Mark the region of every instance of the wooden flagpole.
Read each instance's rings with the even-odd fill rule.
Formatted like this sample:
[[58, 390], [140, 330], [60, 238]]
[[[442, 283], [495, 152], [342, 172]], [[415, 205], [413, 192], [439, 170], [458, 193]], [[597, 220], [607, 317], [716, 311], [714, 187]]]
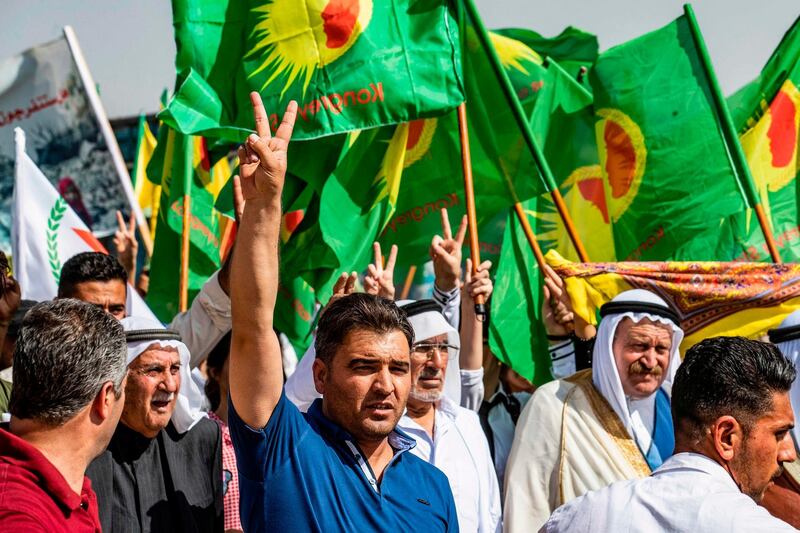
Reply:
[[410, 267], [403, 286], [399, 299], [402, 300], [407, 299], [416, 273], [417, 267], [414, 265], [410, 266]]
[[[465, 199], [469, 231], [470, 252], [472, 264], [472, 275], [476, 275], [480, 260], [479, 237], [478, 232], [473, 179], [471, 163], [466, 107], [466, 103], [462, 102], [458, 107], [459, 139], [460, 137], [462, 165], [464, 181]], [[486, 318], [485, 298], [480, 294], [475, 301], [475, 312], [480, 321]]]
[[482, 46], [492, 67], [524, 140], [542, 179], [544, 188], [551, 196], [579, 258], [583, 262], [589, 262], [588, 256], [567, 209], [562, 196], [555, 182], [552, 171], [534, 137], [517, 96], [478, 13], [473, 0], [464, 0], [466, 11]]
[[743, 190], [746, 201], [755, 212], [773, 263], [781, 263], [781, 259], [766, 216], [761, 205], [759, 196], [756, 190], [750, 169], [736, 132], [734, 124], [711, 63], [710, 56], [706, 47], [692, 8], [690, 4], [684, 4], [684, 11], [699, 57], [702, 68], [709, 86], [713, 102], [717, 112], [718, 122], [723, 135], [723, 140], [728, 148], [729, 158], [735, 174]]
[[526, 214], [521, 203], [517, 202], [514, 206], [515, 212], [525, 234], [527, 240], [533, 252], [540, 271], [544, 273], [545, 259]]
[[193, 160], [194, 158], [194, 136], [186, 136], [187, 140], [184, 154], [183, 199], [182, 226], [181, 253], [180, 272], [179, 295], [179, 311], [184, 313], [188, 308], [189, 263], [190, 247], [191, 217], [191, 190], [194, 168]]

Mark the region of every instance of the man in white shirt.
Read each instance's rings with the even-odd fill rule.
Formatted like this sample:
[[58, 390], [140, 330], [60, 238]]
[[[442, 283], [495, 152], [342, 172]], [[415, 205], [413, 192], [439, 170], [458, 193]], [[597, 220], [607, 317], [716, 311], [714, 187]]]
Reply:
[[795, 461], [796, 453], [790, 432], [795, 422], [788, 394], [796, 375], [793, 365], [772, 345], [737, 337], [718, 337], [704, 340], [690, 349], [677, 373], [672, 390], [672, 408], [675, 432], [675, 454], [650, 476], [639, 480], [617, 482], [603, 489], [590, 492], [557, 509], [542, 529], [545, 533], [572, 532], [704, 532], [797, 531], [758, 505], [767, 489], [781, 473], [783, 463]]
[[[442, 470], [447, 476], [455, 498], [460, 532], [496, 532], [502, 530], [499, 486], [487, 441], [475, 412], [457, 404], [444, 393], [444, 389], [449, 356], [456, 351], [448, 342], [447, 333], [431, 337], [418, 335], [418, 331], [434, 331], [439, 320], [439, 330], [446, 322], [437, 304], [428, 299], [401, 306], [407, 313], [415, 333], [415, 341], [411, 352], [412, 384], [406, 410], [397, 427], [415, 439], [417, 445], [411, 452]], [[474, 305], [462, 305], [463, 320], [474, 319]], [[465, 292], [471, 291], [466, 285]]]

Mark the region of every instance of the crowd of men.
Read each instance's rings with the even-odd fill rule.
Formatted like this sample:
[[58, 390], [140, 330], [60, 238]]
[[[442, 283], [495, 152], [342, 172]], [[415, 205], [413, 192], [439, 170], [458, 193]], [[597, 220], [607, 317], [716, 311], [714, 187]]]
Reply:
[[454, 235], [442, 209], [442, 234], [432, 239], [431, 253], [436, 279], [431, 300], [396, 300], [392, 277], [397, 248], [392, 249], [384, 266], [378, 244], [359, 293], [356, 273], [341, 275], [319, 319], [313, 344], [294, 369], [273, 327], [278, 288], [281, 196], [296, 105], [290, 104], [274, 135], [258, 94], [252, 94], [256, 131], [238, 151], [241, 177], [234, 178], [241, 217], [232, 258], [206, 284], [189, 309], [168, 326], [126, 313], [130, 272], [113, 256], [93, 252], [76, 255], [63, 265], [56, 300], [40, 303], [20, 301], [20, 286], [4, 271], [0, 279], [0, 411], [11, 414], [0, 430], [0, 525], [3, 531], [420, 531], [509, 532], [793, 531], [800, 526], [800, 482], [794, 412], [800, 405], [795, 365], [800, 364], [800, 313], [791, 315], [764, 342], [735, 337], [707, 338], [680, 358], [682, 334], [678, 317], [665, 301], [644, 289], [624, 292], [602, 307], [596, 329], [574, 314], [562, 281], [553, 270], [546, 271], [543, 310], [555, 380], [535, 390], [525, 379], [501, 364], [497, 384], [486, 387], [492, 360], [474, 301], [491, 297], [490, 263], [462, 265], [461, 251], [468, 224], [463, 219]]

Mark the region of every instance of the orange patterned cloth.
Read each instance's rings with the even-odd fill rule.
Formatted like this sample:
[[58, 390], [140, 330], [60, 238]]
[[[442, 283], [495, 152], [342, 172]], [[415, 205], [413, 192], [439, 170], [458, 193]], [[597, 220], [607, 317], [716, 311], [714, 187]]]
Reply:
[[767, 330], [777, 326], [786, 315], [800, 307], [800, 264], [784, 264], [721, 262], [628, 262], [606, 263], [571, 263], [552, 251], [547, 254], [547, 261], [565, 281], [576, 312], [591, 323], [596, 323], [596, 309], [624, 290], [639, 288], [654, 292], [667, 301], [680, 316], [682, 328], [687, 336], [682, 347], [688, 347], [703, 338], [718, 335], [739, 335], [756, 338], [766, 334]]

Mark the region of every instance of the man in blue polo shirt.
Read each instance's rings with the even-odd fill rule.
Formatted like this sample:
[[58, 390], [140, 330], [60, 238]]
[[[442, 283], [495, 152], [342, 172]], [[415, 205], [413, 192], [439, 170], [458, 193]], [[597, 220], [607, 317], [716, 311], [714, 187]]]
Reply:
[[315, 344], [317, 355], [313, 368], [315, 386], [324, 396], [303, 415], [285, 397], [280, 346], [272, 326], [278, 286], [278, 247], [281, 218], [280, 200], [286, 168], [286, 153], [297, 111], [296, 102], [291, 102], [273, 138], [270, 133], [268, 118], [257, 92], [251, 95], [258, 135], [251, 135], [239, 151], [241, 182], [235, 183], [246, 201], [233, 259], [231, 296], [233, 327], [229, 372], [230, 394], [229, 423], [239, 468], [241, 520], [246, 531], [417, 531], [448, 532], [459, 531], [454, 502], [445, 474], [407, 451], [415, 445], [414, 440], [395, 428], [404, 411], [411, 385], [410, 354], [413, 332], [405, 314], [390, 301], [363, 294], [348, 295], [330, 305], [320, 320]]

